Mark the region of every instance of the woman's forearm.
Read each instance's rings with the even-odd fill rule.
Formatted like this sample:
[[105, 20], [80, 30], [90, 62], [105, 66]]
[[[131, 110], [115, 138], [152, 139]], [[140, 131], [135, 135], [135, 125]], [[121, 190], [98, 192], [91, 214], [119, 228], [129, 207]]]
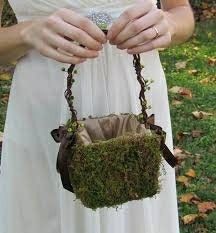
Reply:
[[173, 8], [169, 10], [164, 9], [169, 25], [172, 38], [172, 44], [179, 44], [189, 39], [193, 33], [194, 29], [194, 23], [195, 25], [193, 13], [190, 7], [191, 6], [178, 6], [180, 7]]
[[30, 46], [25, 43], [22, 38], [21, 33], [23, 29], [31, 23], [30, 21], [21, 23], [18, 24], [10, 27], [4, 28], [0, 28], [0, 64], [2, 64], [17, 60], [21, 57], [26, 54], [26, 53], [30, 48]]

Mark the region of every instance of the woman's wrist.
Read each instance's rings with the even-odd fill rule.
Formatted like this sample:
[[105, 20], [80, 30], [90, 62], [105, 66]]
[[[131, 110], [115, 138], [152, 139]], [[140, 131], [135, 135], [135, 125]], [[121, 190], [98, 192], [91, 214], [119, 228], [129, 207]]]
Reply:
[[171, 45], [179, 44], [184, 42], [188, 40], [191, 36], [193, 34], [194, 28], [194, 20], [192, 11], [190, 7], [191, 6], [180, 6], [166, 11], [164, 10], [166, 21], [167, 19], [169, 29], [171, 36]]
[[2, 64], [19, 59], [20, 57], [24, 56], [31, 47], [25, 42], [22, 35], [22, 31], [32, 22], [29, 21], [27, 22], [22, 22], [13, 26], [4, 28], [0, 28], [0, 53], [1, 57], [0, 62]]
[[172, 13], [171, 13], [167, 11], [163, 12], [165, 13], [165, 17], [167, 21], [169, 30], [171, 37], [171, 45], [174, 44], [175, 44], [176, 40], [177, 28], [177, 24], [173, 18]]
[[27, 28], [28, 29], [33, 24], [33, 20], [29, 21], [22, 22], [18, 25], [20, 26], [20, 30], [18, 30], [18, 41], [21, 47], [22, 46], [26, 48], [26, 49], [30, 49], [32, 48], [29, 43], [28, 43], [26, 39], [28, 32]]

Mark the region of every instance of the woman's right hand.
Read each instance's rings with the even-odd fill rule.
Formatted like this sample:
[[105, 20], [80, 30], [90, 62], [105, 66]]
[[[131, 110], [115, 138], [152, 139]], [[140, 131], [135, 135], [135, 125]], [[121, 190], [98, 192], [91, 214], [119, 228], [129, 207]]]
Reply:
[[[100, 28], [87, 18], [71, 10], [62, 8], [64, 9], [60, 9], [51, 15], [38, 20], [34, 20], [27, 26], [21, 31], [21, 36], [24, 42], [32, 48], [36, 49], [43, 55], [47, 57], [51, 58], [60, 62], [71, 64], [76, 64], [80, 63], [84, 61], [88, 58], [94, 58], [98, 56], [101, 49], [102, 51], [102, 44], [106, 43], [107, 40], [105, 35]], [[77, 42], [85, 47], [82, 47], [73, 41]]]

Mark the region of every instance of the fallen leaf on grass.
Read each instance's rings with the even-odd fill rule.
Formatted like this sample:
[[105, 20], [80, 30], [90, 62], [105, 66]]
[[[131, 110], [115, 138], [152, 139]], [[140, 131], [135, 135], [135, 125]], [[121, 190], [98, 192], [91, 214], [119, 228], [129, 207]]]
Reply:
[[182, 166], [184, 162], [184, 160], [188, 157], [190, 156], [187, 154], [181, 149], [177, 147], [176, 147], [173, 152], [174, 152], [174, 155], [177, 159], [178, 164], [177, 165], [175, 168], [176, 176], [177, 174], [179, 175], [180, 170], [180, 166]]
[[206, 213], [210, 211], [214, 211], [212, 210], [216, 209], [216, 204], [213, 202], [202, 202], [197, 204], [198, 208], [198, 209], [200, 213]]
[[176, 86], [173, 87], [169, 89], [170, 92], [176, 94], [180, 92], [178, 91], [180, 91], [182, 87]]
[[185, 176], [179, 176], [177, 179], [178, 182], [181, 183], [187, 187], [189, 186], [189, 178]]
[[204, 224], [197, 224], [196, 231], [193, 233], [209, 233], [209, 228], [207, 229]]
[[169, 92], [176, 94], [179, 94], [187, 98], [191, 99], [192, 97], [192, 93], [190, 89], [182, 87], [176, 86], [175, 86], [171, 88], [170, 87]]
[[193, 138], [197, 138], [202, 136], [203, 132], [204, 131], [198, 130], [193, 130], [190, 132], [177, 132], [176, 137], [176, 138], [178, 141], [182, 141], [184, 138], [188, 136], [192, 136]]
[[194, 178], [196, 177], [196, 173], [195, 170], [191, 169], [189, 169], [185, 174], [186, 176]]
[[198, 70], [194, 69], [190, 70], [188, 70], [188, 73], [191, 75], [197, 75], [198, 74]]
[[215, 66], [216, 64], [216, 58], [214, 57], [209, 57], [208, 60], [208, 64], [212, 66]]
[[194, 223], [197, 219], [204, 218], [207, 216], [204, 214], [188, 214], [190, 215], [186, 215], [182, 217], [182, 220], [185, 225]]
[[200, 79], [199, 83], [204, 84], [208, 84], [210, 82], [209, 78], [205, 78], [201, 80]]
[[192, 193], [187, 193], [180, 196], [180, 202], [185, 203], [194, 203], [196, 204], [200, 202], [201, 200], [196, 194]]
[[194, 138], [198, 138], [202, 136], [203, 132], [204, 131], [198, 130], [193, 130], [191, 133], [192, 137]]
[[1, 97], [0, 101], [5, 104], [7, 104], [9, 99], [9, 94], [3, 94]]
[[183, 102], [178, 100], [173, 100], [172, 103], [172, 105], [177, 106], [183, 104]]
[[199, 47], [193, 47], [194, 50], [197, 51], [199, 50]]
[[177, 132], [176, 137], [176, 138], [178, 141], [182, 141], [185, 137], [185, 136], [189, 136], [192, 134], [189, 132]]
[[175, 64], [177, 70], [186, 68], [187, 62], [188, 61], [180, 61]]
[[189, 99], [193, 98], [192, 97], [192, 93], [191, 90], [186, 88], [182, 88], [179, 93], [181, 95]]
[[175, 156], [177, 160], [177, 164], [175, 168], [176, 176], [179, 175], [180, 169], [183, 164], [184, 166], [185, 161], [184, 161], [187, 157], [188, 156], [184, 154], [182, 149], [181, 149], [177, 147], [175, 148], [174, 149], [174, 156]]
[[179, 155], [177, 154], [180, 154], [184, 151], [180, 148], [179, 147], [175, 147], [174, 150], [174, 155], [177, 156]]
[[200, 216], [197, 214], [188, 214], [190, 215], [186, 215], [182, 217], [182, 220], [185, 225], [189, 224], [193, 224], [191, 223], [195, 222], [195, 220]]
[[204, 84], [212, 84], [210, 83], [215, 84], [216, 82], [216, 76], [212, 75], [213, 76], [210, 76], [199, 81], [199, 83]]
[[0, 77], [0, 81], [7, 81], [11, 80], [11, 75], [8, 73], [3, 73], [5, 74], [1, 74]]
[[205, 118], [209, 116], [210, 116], [214, 115], [212, 113], [208, 113], [203, 111], [196, 111], [192, 112], [192, 115], [197, 119], [201, 119]]
[[174, 149], [174, 156], [177, 158], [178, 164], [176, 167], [176, 173], [178, 173], [181, 165], [183, 165], [184, 160], [192, 155], [190, 154], [189, 154], [185, 151], [177, 147]]

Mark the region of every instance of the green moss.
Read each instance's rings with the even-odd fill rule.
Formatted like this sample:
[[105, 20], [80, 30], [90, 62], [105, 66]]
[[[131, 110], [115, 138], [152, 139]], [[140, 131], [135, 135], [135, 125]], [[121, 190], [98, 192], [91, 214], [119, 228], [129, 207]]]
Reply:
[[160, 146], [160, 138], [156, 135], [149, 136], [141, 134], [129, 135], [122, 136], [105, 141], [96, 142], [87, 146], [81, 145], [76, 145], [74, 148], [75, 154], [71, 155], [69, 168], [70, 178], [72, 184], [77, 198], [81, 200], [84, 205], [89, 208], [94, 209], [105, 207], [115, 207], [131, 200], [136, 200], [152, 196], [159, 192], [160, 187], [158, 180], [161, 161]]

